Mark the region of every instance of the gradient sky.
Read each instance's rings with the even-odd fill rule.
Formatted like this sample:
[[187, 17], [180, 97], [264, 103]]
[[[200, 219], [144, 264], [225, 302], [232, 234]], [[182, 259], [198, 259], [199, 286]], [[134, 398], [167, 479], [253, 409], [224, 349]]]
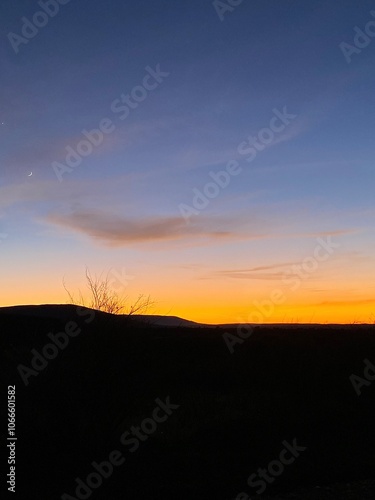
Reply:
[[[24, 17], [30, 20], [42, 8], [32, 0], [4, 1], [0, 8], [1, 19], [0, 202], [1, 305], [52, 303], [64, 303], [68, 300], [62, 284], [63, 277], [71, 290], [83, 289], [86, 265], [94, 275], [109, 272], [115, 289], [133, 299], [140, 293], [150, 294], [156, 303], [153, 313], [177, 315], [207, 323], [256, 321], [343, 322], [375, 321], [374, 213], [375, 37], [347, 61], [339, 44], [345, 42], [354, 45], [355, 27], [364, 28], [373, 18], [374, 1], [327, 1], [247, 0], [225, 12], [221, 21], [211, 0], [167, 1], [71, 0], [26, 43], [19, 44], [17, 54], [9, 41], [9, 33], [21, 35]], [[114, 128], [81, 164], [58, 179], [52, 165], [65, 164], [66, 146], [75, 149], [84, 136], [81, 131], [96, 129], [105, 118], [110, 119]], [[203, 190], [212, 180], [209, 173], [222, 171], [236, 160], [240, 171], [203, 209], [186, 220], [181, 213], [181, 204], [192, 206], [194, 189]], [[249, 163], [238, 147], [270, 125], [275, 109], [284, 110], [296, 117]], [[147, 67], [155, 70], [159, 64], [161, 72], [170, 73], [124, 119], [112, 109], [113, 102], [143, 83]], [[311, 262], [318, 245], [317, 238], [330, 238], [338, 246], [292, 287], [289, 278], [303, 262]], [[255, 303], [269, 302], [277, 289], [285, 300], [257, 316]]]

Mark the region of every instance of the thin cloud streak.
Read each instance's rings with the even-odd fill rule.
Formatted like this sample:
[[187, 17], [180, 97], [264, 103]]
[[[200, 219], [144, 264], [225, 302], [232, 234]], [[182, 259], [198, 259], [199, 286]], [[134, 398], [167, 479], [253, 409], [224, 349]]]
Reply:
[[285, 271], [271, 272], [263, 272], [266, 271], [271, 271], [275, 269], [281, 269], [289, 267], [298, 264], [298, 262], [287, 262], [283, 263], [265, 266], [260, 266], [248, 269], [242, 269], [222, 270], [216, 271], [205, 277], [201, 277], [200, 279], [213, 279], [228, 278], [246, 280], [279, 280], [283, 278], [285, 274]]
[[316, 304], [320, 307], [325, 306], [345, 306], [360, 305], [375, 304], [375, 299], [366, 299], [364, 300], [349, 300], [343, 301], [345, 300], [339, 301], [327, 301]]
[[[44, 221], [85, 235], [108, 246], [117, 247], [137, 243], [147, 243], [199, 238], [208, 238], [216, 241], [223, 240], [263, 238], [267, 236], [256, 233], [251, 234], [237, 233], [224, 227], [221, 219], [201, 217], [188, 226], [181, 217], [156, 217], [130, 218], [110, 212], [104, 212], [81, 210], [70, 214], [49, 214]], [[228, 223], [229, 228], [234, 226]]]

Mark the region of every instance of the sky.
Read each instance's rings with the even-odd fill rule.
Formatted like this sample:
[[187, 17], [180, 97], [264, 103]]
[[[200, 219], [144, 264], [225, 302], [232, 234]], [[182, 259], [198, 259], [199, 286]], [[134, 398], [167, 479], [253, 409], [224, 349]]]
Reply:
[[375, 85], [375, 2], [360, 0], [295, 2], [290, 0], [167, 1], [75, 0], [46, 1], [4, 0], [1, 5], [0, 150], [0, 306], [68, 302], [63, 283], [72, 291], [85, 290], [85, 269], [98, 276], [109, 276], [112, 289], [132, 302], [140, 294], [150, 295], [155, 302], [152, 313], [179, 316], [206, 323], [287, 322], [355, 323], [375, 321], [374, 153]]

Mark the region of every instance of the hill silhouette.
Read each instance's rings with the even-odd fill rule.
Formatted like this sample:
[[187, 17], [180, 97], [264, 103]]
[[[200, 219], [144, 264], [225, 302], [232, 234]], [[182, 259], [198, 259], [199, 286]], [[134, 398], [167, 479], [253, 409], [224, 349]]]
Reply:
[[[11, 315], [26, 316], [44, 318], [58, 319], [67, 321], [74, 316], [77, 306], [69, 304], [65, 305], [53, 305], [47, 304], [45, 305], [25, 305], [4, 307], [0, 307], [0, 315]], [[217, 325], [205, 325], [192, 321], [177, 317], [178, 316], [147, 315], [135, 314], [132, 318], [150, 324], [154, 324], [164, 326], [182, 326], [197, 327], [206, 326], [208, 327]], [[95, 314], [112, 316], [108, 313], [101, 311], [95, 311]], [[127, 318], [128, 314], [117, 314], [117, 318]]]

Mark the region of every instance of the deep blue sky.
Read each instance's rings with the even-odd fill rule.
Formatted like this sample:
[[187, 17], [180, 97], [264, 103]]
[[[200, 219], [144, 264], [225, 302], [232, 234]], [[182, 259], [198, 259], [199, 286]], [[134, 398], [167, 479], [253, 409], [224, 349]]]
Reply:
[[[367, 259], [366, 277], [373, 271], [373, 209], [375, 89], [375, 39], [348, 63], [339, 45], [343, 42], [353, 44], [355, 26], [362, 28], [373, 18], [374, 1], [329, 1], [245, 0], [220, 20], [211, 0], [170, 1], [70, 0], [16, 55], [7, 37], [10, 32], [21, 34], [23, 16], [31, 20], [40, 7], [37, 2], [4, 0], [0, 8], [1, 22], [0, 195], [0, 232], [8, 235], [2, 245], [7, 279], [14, 283], [20, 279], [20, 268], [31, 289], [35, 274], [30, 271], [39, 255], [45, 255], [44, 276], [51, 276], [47, 291], [57, 299], [60, 274], [79, 272], [87, 263], [99, 269], [128, 267], [139, 280], [139, 287], [149, 288], [173, 308], [167, 292], [158, 290], [156, 283], [174, 267], [172, 282], [189, 280], [190, 285], [206, 283], [214, 273], [266, 265], [277, 265], [307, 257], [314, 245], [311, 235], [342, 234], [343, 246], [340, 277], [359, 262]], [[64, 164], [67, 146], [75, 147], [82, 137], [82, 130], [96, 128], [103, 118], [111, 118], [116, 129], [78, 167], [59, 182], [51, 165], [56, 161]], [[243, 169], [189, 224], [181, 217], [180, 204], [192, 205], [194, 188], [201, 190], [211, 179], [208, 173], [223, 170], [230, 160], [237, 160]], [[297, 116], [251, 164], [238, 154], [238, 145], [270, 124], [274, 109], [284, 109]], [[142, 83], [147, 67], [158, 67], [169, 75], [123, 122], [111, 109], [111, 103]], [[370, 292], [356, 283], [345, 288], [345, 283], [336, 289], [322, 287], [332, 300], [334, 293], [348, 299], [350, 290], [357, 290], [356, 300], [367, 300]], [[188, 277], [177, 274], [186, 265], [201, 271]], [[29, 251], [20, 264], [16, 252], [20, 245]], [[150, 249], [161, 251], [152, 254], [156, 267], [150, 267]], [[218, 286], [216, 276], [210, 286]]]

